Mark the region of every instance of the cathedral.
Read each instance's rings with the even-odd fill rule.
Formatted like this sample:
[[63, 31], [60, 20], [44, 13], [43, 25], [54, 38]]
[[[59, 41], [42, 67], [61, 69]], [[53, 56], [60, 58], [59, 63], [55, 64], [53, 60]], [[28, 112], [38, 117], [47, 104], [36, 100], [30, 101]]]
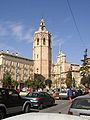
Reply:
[[76, 64], [70, 64], [66, 59], [66, 55], [63, 54], [61, 50], [58, 56], [57, 54], [57, 58], [56, 63], [52, 63], [52, 37], [51, 33], [47, 30], [45, 24], [44, 19], [41, 19], [39, 27], [37, 31], [35, 31], [33, 41], [33, 59], [26, 58], [22, 57], [17, 54], [13, 54], [8, 51], [5, 52], [3, 51], [0, 52], [0, 85], [2, 85], [3, 74], [7, 71], [9, 71], [11, 74], [12, 78], [22, 84], [22, 82], [28, 79], [33, 79], [34, 73], [36, 74], [40, 74], [46, 78], [44, 79], [51, 79], [53, 84], [51, 85], [54, 87], [66, 87], [65, 83], [66, 75], [70, 69], [72, 71], [72, 75], [74, 79], [75, 78], [77, 87], [80, 83], [80, 71], [79, 73], [80, 66]]

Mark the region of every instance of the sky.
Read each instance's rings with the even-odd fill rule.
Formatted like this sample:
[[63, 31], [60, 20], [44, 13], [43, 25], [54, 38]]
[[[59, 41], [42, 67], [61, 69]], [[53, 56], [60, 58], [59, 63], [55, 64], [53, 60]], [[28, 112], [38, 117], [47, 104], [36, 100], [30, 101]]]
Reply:
[[[8, 49], [10, 53], [18, 53], [20, 57], [21, 56], [25, 57], [26, 58], [32, 59], [33, 43], [33, 38], [34, 32], [38, 30], [40, 22], [43, 16], [47, 30], [52, 34], [52, 58], [55, 63], [56, 61], [57, 56], [59, 53], [60, 49], [62, 49], [62, 51], [66, 56], [66, 58], [69, 63], [76, 64], [82, 64], [81, 59], [83, 58], [84, 52], [87, 47], [88, 51], [88, 57], [90, 57], [90, 0], [68, 0], [68, 3], [67, 0], [0, 0], [0, 51], [2, 50], [7, 51]], [[70, 7], [72, 11], [72, 13], [71, 14]], [[68, 4], [69, 1], [69, 6]]]

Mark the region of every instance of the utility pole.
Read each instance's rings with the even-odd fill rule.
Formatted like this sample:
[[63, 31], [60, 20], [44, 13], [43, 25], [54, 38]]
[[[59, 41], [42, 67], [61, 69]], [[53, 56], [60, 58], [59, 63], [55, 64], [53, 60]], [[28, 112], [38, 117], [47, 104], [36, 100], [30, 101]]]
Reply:
[[62, 49], [61, 51], [62, 47], [62, 41], [60, 41], [60, 76], [59, 83], [60, 93], [61, 91], [61, 74], [62, 62], [62, 58], [61, 60], [62, 56]]
[[60, 76], [59, 83], [60, 93], [61, 91], [61, 74], [62, 62], [61, 58], [62, 56], [61, 49], [60, 51]]

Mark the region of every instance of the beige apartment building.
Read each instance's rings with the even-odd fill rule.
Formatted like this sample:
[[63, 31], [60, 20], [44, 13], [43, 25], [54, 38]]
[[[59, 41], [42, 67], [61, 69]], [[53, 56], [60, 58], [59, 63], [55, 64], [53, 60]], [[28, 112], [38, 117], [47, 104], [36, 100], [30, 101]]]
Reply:
[[11, 75], [12, 78], [20, 83], [23, 83], [24, 80], [25, 82], [28, 78], [33, 79], [33, 60], [28, 59], [20, 56], [17, 55], [19, 54], [12, 54], [8, 52], [10, 51], [5, 52], [1, 51], [0, 54], [0, 83], [3, 83], [1, 82], [3, 78], [3, 74], [7, 71], [8, 71], [12, 74]]

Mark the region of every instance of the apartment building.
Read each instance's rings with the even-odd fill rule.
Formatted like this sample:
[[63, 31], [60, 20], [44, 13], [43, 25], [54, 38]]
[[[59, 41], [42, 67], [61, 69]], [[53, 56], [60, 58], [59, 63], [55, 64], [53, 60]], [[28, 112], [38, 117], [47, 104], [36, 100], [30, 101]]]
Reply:
[[28, 78], [33, 79], [33, 60], [19, 56], [16, 52], [16, 54], [12, 54], [8, 52], [10, 51], [5, 52], [1, 51], [0, 54], [0, 82], [2, 85], [3, 74], [7, 71], [8, 71], [12, 74], [11, 75], [12, 78], [20, 83], [21, 83], [27, 80]]

